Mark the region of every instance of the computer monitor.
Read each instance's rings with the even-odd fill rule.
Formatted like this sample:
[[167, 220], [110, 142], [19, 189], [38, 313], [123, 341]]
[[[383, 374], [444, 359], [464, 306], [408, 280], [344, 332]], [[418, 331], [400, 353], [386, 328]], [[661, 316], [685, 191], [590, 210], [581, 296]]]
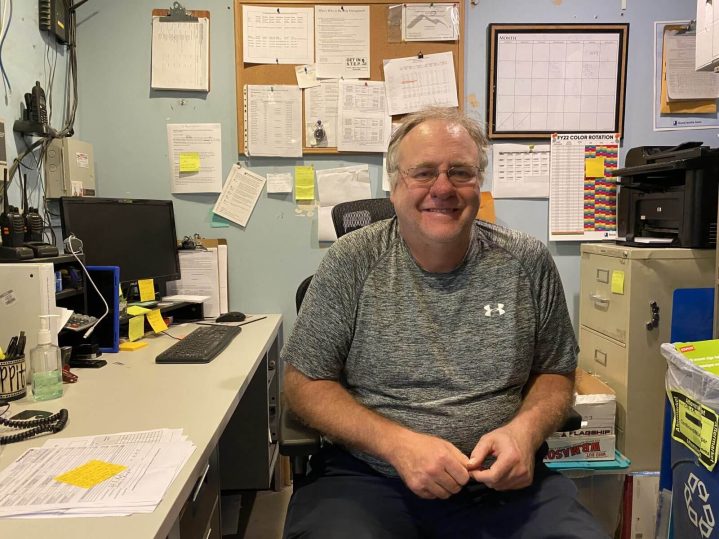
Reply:
[[118, 266], [120, 270], [120, 281], [127, 282], [150, 278], [157, 279], [162, 282], [180, 279], [180, 270], [174, 214], [172, 201], [165, 200], [97, 198], [93, 197], [60, 197], [60, 208], [63, 238], [72, 234], [82, 241], [86, 264], [94, 266]]

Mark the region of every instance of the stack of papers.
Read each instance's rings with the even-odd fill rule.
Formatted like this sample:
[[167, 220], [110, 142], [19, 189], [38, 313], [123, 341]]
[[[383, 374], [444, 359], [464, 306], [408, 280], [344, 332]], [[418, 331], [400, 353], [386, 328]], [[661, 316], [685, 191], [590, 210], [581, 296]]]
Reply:
[[152, 512], [162, 499], [168, 487], [196, 447], [182, 434], [182, 429], [159, 429], [157, 430], [49, 440], [42, 447], [29, 449], [13, 463], [0, 473], [0, 517], [28, 518], [98, 516], [114, 516]]

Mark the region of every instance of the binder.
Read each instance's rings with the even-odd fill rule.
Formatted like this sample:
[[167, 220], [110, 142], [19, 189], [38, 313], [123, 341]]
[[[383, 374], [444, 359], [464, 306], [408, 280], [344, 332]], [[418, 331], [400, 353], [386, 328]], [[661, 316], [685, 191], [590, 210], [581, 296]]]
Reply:
[[174, 6], [168, 10], [154, 9], [152, 13], [151, 89], [210, 92], [210, 11], [199, 10], [187, 11], [178, 2], [174, 2]]

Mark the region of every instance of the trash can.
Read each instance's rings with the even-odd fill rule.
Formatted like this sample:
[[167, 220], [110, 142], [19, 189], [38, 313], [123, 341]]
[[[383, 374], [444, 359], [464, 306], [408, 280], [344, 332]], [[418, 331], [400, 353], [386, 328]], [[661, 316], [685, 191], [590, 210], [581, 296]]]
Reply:
[[672, 493], [671, 525], [672, 537], [684, 539], [719, 539], [719, 475], [717, 437], [719, 430], [719, 376], [714, 373], [719, 373], [719, 340], [690, 343], [663, 344], [660, 349], [668, 364], [666, 379], [666, 390], [672, 413], [670, 452], [671, 474], [673, 482]]

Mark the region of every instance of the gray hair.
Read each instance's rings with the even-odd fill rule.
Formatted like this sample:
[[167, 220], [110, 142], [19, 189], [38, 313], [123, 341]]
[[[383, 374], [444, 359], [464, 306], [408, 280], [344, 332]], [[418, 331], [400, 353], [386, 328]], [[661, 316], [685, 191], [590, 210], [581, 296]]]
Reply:
[[482, 126], [478, 121], [471, 118], [456, 108], [434, 106], [425, 108], [419, 111], [409, 114], [403, 118], [400, 126], [392, 136], [388, 147], [386, 167], [391, 187], [393, 190], [397, 180], [399, 169], [399, 146], [402, 141], [412, 129], [427, 121], [438, 120], [462, 126], [467, 132], [478, 148], [478, 161], [477, 165], [480, 169], [480, 184], [483, 177], [482, 173], [487, 165], [487, 159], [486, 148], [489, 143]]

